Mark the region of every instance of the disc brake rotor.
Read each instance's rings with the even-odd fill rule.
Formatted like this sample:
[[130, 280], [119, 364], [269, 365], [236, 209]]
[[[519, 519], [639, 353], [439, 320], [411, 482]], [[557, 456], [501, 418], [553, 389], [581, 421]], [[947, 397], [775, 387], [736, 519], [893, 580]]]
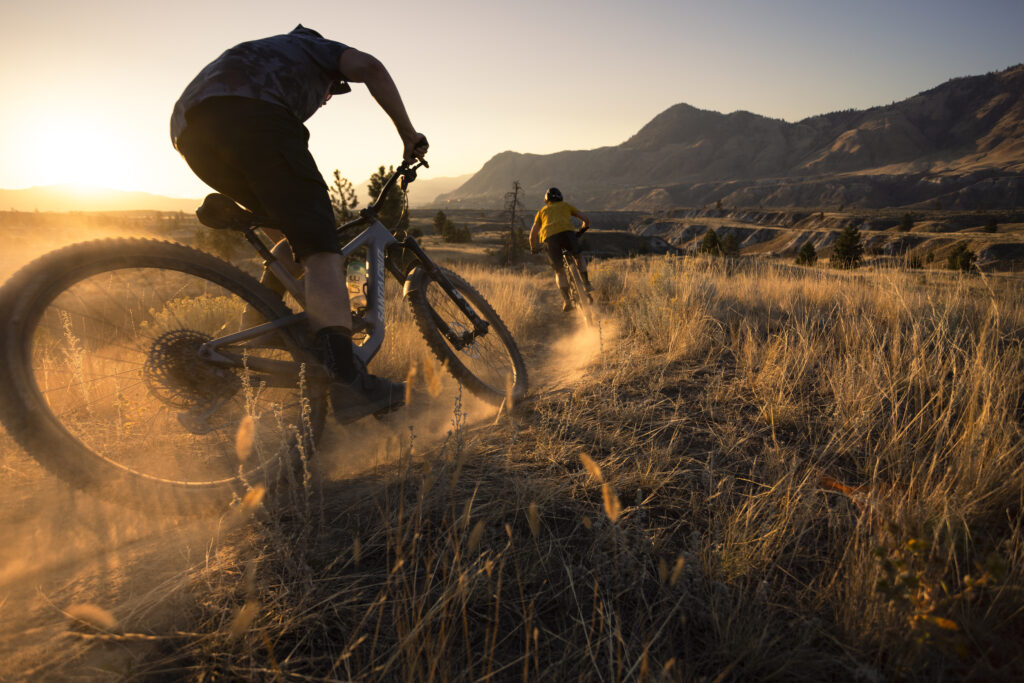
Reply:
[[[480, 359], [481, 355], [481, 350], [475, 339], [460, 350], [460, 352], [465, 354], [471, 358], [476, 359]], [[458, 336], [462, 336], [472, 331], [460, 321], [452, 321], [448, 323], [450, 329]]]

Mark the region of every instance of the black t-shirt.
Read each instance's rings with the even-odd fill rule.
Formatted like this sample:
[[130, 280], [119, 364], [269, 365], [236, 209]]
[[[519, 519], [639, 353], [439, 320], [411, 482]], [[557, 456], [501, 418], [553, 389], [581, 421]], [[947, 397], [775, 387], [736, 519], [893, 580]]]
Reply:
[[307, 120], [324, 102], [328, 93], [348, 92], [344, 76], [339, 69], [339, 59], [348, 45], [325, 39], [317, 32], [299, 25], [289, 33], [243, 43], [229, 49], [202, 70], [186, 88], [175, 105], [171, 120], [171, 137], [175, 144], [186, 125], [185, 113], [204, 99], [219, 96], [239, 96], [261, 100], [284, 107], [300, 122]]

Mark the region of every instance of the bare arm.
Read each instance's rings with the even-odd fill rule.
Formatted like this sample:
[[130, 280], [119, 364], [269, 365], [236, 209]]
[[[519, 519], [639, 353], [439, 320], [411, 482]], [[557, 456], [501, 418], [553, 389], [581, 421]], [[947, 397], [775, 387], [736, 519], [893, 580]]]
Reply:
[[536, 251], [537, 247], [537, 243], [539, 236], [540, 226], [540, 222], [535, 219], [534, 223], [532, 225], [529, 235], [529, 241], [531, 252]]
[[582, 221], [582, 228], [585, 229], [589, 228], [590, 222], [589, 218], [583, 213], [577, 210], [577, 211], [572, 212], [572, 215], [578, 218]]
[[397, 87], [383, 64], [373, 56], [350, 47], [343, 52], [339, 62], [340, 71], [348, 81], [365, 83], [370, 93], [393, 122], [403, 142], [404, 149], [403, 158], [408, 161], [414, 158], [422, 159], [428, 148], [426, 137], [414, 129]]

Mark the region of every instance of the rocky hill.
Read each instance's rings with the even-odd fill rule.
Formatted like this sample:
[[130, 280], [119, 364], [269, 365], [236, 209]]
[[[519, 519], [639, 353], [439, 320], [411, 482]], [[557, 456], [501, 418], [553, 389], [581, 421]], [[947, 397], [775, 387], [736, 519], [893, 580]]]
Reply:
[[997, 73], [956, 79], [895, 104], [859, 111], [832, 112], [793, 123], [741, 111], [723, 114], [678, 104], [661, 113], [625, 142], [617, 146], [544, 155], [504, 152], [495, 156], [457, 190], [437, 197], [439, 206], [498, 207], [513, 180], [519, 180], [528, 193], [528, 200], [537, 203], [547, 185], [557, 185], [583, 207], [650, 211], [720, 202], [728, 206], [808, 207], [837, 206], [868, 208], [893, 206], [973, 210], [1024, 207], [1024, 64]]

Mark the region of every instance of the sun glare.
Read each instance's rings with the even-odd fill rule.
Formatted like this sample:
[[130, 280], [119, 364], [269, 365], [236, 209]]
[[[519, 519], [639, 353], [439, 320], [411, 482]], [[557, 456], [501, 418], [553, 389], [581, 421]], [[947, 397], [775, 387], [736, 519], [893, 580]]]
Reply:
[[127, 156], [113, 131], [96, 122], [83, 119], [50, 119], [40, 121], [28, 137], [29, 166], [34, 184], [43, 185], [68, 183], [80, 186], [103, 187], [120, 187], [131, 180], [130, 164]]

